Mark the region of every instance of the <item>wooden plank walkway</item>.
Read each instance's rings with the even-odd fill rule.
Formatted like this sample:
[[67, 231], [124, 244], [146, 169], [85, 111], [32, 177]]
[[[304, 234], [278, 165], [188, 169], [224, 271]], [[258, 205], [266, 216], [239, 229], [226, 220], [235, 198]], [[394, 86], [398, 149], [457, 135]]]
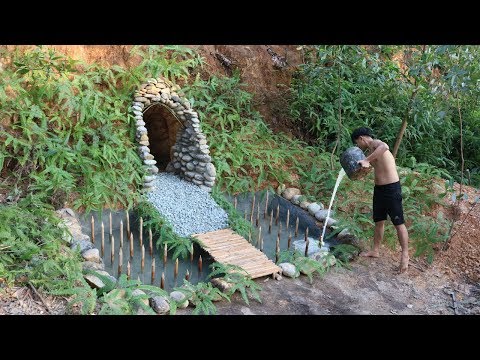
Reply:
[[235, 233], [232, 229], [224, 229], [220, 230], [192, 235], [200, 240], [203, 245], [202, 247], [218, 262], [226, 264], [237, 265], [246, 271], [252, 278], [256, 278], [280, 272], [281, 269], [262, 252], [256, 248], [240, 235]]

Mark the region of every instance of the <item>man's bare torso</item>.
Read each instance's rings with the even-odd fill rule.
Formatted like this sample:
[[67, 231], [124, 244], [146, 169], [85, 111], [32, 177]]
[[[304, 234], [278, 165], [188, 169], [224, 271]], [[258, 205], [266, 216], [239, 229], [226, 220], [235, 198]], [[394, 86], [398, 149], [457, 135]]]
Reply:
[[[378, 185], [383, 185], [398, 182], [399, 178], [396, 167], [395, 160], [391, 152], [387, 150], [379, 157], [371, 162], [371, 164], [374, 168], [375, 184]], [[378, 145], [378, 141], [373, 141], [369, 148], [369, 153], [373, 152]]]

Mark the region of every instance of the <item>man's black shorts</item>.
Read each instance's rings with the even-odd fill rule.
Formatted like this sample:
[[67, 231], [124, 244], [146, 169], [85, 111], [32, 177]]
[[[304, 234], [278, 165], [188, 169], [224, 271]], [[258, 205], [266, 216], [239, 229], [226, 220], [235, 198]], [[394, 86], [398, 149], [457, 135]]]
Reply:
[[394, 225], [400, 225], [404, 223], [404, 219], [402, 201], [402, 195], [400, 183], [399, 181], [394, 183], [383, 185], [375, 185], [373, 199], [373, 216], [374, 222], [382, 221], [387, 219], [387, 214], [389, 215], [391, 220]]

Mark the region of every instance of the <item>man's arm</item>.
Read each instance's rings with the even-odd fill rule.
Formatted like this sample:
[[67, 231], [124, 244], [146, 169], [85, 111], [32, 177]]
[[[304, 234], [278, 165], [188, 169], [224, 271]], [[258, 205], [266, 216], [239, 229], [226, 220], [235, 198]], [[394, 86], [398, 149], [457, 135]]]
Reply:
[[371, 146], [374, 150], [366, 159], [358, 161], [358, 163], [362, 165], [362, 167], [368, 167], [370, 166], [370, 162], [375, 160], [383, 154], [388, 150], [389, 150], [389, 146], [387, 144], [380, 140], [377, 139], [372, 141]]

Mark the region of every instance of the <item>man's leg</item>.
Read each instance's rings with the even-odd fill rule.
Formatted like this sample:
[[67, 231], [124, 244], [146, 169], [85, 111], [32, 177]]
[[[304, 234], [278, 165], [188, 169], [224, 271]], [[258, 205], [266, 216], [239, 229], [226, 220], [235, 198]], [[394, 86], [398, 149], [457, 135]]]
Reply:
[[369, 257], [379, 257], [379, 255], [380, 245], [384, 235], [384, 228], [385, 220], [375, 222], [375, 226], [374, 241], [373, 249], [369, 251], [361, 253], [360, 256]]
[[405, 272], [408, 268], [409, 257], [408, 248], [408, 232], [406, 227], [404, 223], [400, 225], [396, 225], [395, 227], [397, 232], [398, 239], [400, 243], [402, 251], [400, 266], [399, 272], [401, 273]]

